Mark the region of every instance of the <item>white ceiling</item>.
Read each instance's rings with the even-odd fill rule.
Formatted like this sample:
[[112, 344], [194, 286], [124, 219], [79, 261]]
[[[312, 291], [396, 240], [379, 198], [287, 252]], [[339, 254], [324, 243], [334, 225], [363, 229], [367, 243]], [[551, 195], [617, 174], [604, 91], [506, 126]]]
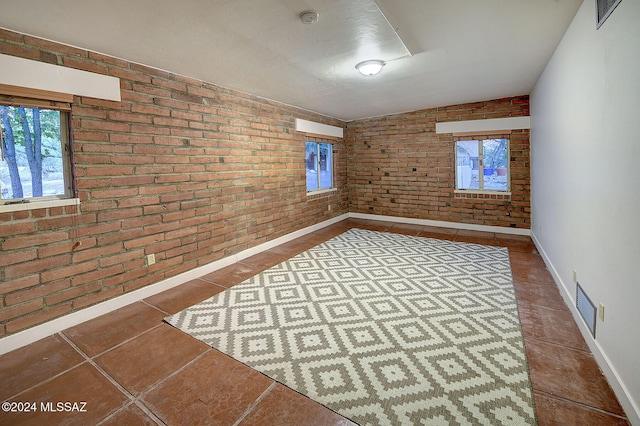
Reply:
[[[529, 94], [583, 0], [171, 0], [0, 0], [0, 27], [102, 53], [296, 106], [347, 121], [420, 109]], [[355, 70], [355, 63], [369, 59], [381, 59], [387, 62], [381, 74], [365, 78]], [[319, 21], [309, 26], [300, 22], [299, 13], [310, 9], [319, 12]], [[406, 46], [413, 52], [408, 56]]]

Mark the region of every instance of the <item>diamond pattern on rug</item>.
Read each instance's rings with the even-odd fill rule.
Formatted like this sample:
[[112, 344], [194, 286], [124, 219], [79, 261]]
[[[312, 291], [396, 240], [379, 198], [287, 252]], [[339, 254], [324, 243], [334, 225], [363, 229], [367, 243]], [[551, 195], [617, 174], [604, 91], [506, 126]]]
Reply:
[[362, 425], [431, 424], [536, 424], [535, 414], [507, 249], [356, 229], [352, 229], [177, 314], [166, 318], [167, 322], [253, 368]]

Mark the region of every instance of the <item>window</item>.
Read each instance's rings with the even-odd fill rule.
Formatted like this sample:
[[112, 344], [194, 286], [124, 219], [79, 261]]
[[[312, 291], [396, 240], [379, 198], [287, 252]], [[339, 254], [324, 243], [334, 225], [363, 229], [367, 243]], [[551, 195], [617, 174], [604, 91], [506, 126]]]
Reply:
[[69, 198], [73, 196], [71, 161], [69, 139], [69, 115], [68, 106], [57, 109], [44, 104], [58, 104], [54, 102], [20, 102], [11, 97], [9, 102], [0, 102], [0, 124], [2, 128], [0, 170], [0, 205], [41, 200]]
[[456, 190], [495, 191], [505, 192], [510, 190], [509, 167], [509, 139], [505, 138], [498, 139], [468, 140], [460, 140], [456, 142]]
[[324, 143], [308, 141], [306, 143], [306, 180], [307, 192], [330, 189], [333, 188], [333, 162], [332, 145], [328, 143]]

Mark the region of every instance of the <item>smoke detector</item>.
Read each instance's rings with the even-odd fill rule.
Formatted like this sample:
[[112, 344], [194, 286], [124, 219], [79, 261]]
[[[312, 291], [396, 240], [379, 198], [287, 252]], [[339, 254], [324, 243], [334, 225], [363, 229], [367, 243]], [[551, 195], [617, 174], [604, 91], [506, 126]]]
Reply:
[[302, 22], [302, 23], [307, 24], [307, 25], [316, 23], [318, 20], [319, 14], [316, 12], [312, 10], [308, 10], [303, 12], [299, 15]]

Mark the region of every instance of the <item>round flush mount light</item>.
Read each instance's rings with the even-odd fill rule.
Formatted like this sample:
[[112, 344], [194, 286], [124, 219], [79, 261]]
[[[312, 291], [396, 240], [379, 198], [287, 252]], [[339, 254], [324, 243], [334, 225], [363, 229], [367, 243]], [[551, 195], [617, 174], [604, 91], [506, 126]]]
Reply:
[[381, 60], [369, 60], [358, 63], [355, 67], [362, 75], [368, 76], [375, 75], [379, 73], [385, 64], [385, 62]]
[[299, 15], [302, 22], [303, 23], [308, 25], [316, 23], [318, 20], [319, 15], [316, 11], [310, 10], [302, 12]]

